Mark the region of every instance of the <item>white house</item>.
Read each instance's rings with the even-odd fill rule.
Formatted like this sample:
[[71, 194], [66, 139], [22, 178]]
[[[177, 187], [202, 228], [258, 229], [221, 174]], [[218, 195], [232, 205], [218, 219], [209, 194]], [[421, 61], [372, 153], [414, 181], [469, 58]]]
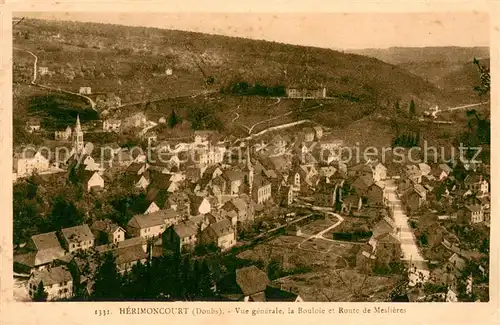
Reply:
[[38, 71], [40, 75], [45, 75], [49, 73], [49, 69], [48, 67], [44, 67], [42, 66], [38, 68]]
[[39, 284], [43, 283], [44, 290], [48, 294], [47, 299], [49, 301], [58, 299], [69, 298], [73, 297], [73, 279], [69, 270], [63, 266], [59, 266], [33, 272], [27, 283], [29, 295], [33, 298], [37, 291]]
[[84, 174], [85, 179], [85, 183], [88, 191], [90, 192], [94, 187], [94, 189], [99, 188], [104, 188], [104, 180], [102, 176], [96, 171], [86, 171], [85, 176]]
[[63, 228], [61, 231], [61, 236], [64, 241], [64, 245], [67, 251], [71, 253], [80, 250], [86, 250], [94, 246], [95, 238], [87, 224], [76, 226], [68, 228]]
[[39, 173], [45, 171], [49, 170], [49, 160], [43, 156], [40, 152], [27, 151], [23, 152], [20, 158], [14, 158], [14, 166], [18, 176], [19, 177], [31, 175], [35, 172]]
[[80, 87], [79, 90], [79, 94], [88, 95], [92, 93], [91, 91], [91, 87]]
[[151, 202], [151, 203], [148, 207], [144, 213], [144, 214], [148, 214], [159, 211], [160, 209], [156, 203], [155, 202]]
[[103, 131], [109, 132], [111, 131], [115, 132], [119, 132], [120, 130], [121, 124], [121, 120], [115, 119], [108, 119], [103, 122]]

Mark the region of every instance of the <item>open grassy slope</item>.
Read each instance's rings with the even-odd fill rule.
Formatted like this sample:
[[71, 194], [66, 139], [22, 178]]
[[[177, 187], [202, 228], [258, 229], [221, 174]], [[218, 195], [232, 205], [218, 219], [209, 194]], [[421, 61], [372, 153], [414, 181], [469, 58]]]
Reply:
[[[316, 87], [322, 85], [327, 87], [329, 96], [347, 96], [359, 101], [372, 101], [377, 97], [389, 100], [400, 98], [406, 99], [413, 98], [425, 104], [449, 100], [434, 85], [400, 68], [373, 58], [325, 49], [181, 31], [87, 23], [27, 20], [16, 26], [14, 33], [14, 46], [31, 50], [39, 56], [40, 66], [47, 66], [54, 74], [49, 77], [43, 76], [39, 82], [56, 85], [76, 91], [80, 85], [91, 85], [94, 92], [115, 92], [126, 102], [143, 99], [190, 95], [205, 89], [217, 90], [234, 81], [258, 82], [265, 85], [275, 85]], [[19, 66], [27, 66], [31, 58], [19, 55], [17, 50], [14, 54], [14, 62]], [[204, 83], [208, 77], [214, 77], [214, 83], [208, 86]], [[165, 74], [167, 67], [173, 70], [172, 77]], [[21, 80], [15, 72], [15, 80]]]

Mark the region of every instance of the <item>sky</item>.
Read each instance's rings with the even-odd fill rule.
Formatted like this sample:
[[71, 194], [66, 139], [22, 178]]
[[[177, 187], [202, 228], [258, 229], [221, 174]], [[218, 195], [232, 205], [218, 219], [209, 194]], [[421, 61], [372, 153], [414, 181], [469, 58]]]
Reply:
[[15, 15], [42, 19], [93, 22], [183, 30], [274, 41], [285, 43], [341, 49], [385, 48], [397, 46], [417, 47], [428, 46], [489, 46], [489, 22], [487, 13], [460, 12], [452, 13], [437, 12], [433, 13], [314, 13], [307, 14], [297, 13], [127, 13], [77, 12], [22, 12]]

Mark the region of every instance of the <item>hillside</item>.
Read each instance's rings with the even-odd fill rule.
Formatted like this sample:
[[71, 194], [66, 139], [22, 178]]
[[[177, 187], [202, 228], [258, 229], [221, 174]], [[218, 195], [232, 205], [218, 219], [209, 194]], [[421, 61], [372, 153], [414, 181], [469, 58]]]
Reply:
[[486, 58], [490, 56], [489, 51], [489, 47], [458, 47], [448, 46], [446, 47], [422, 47], [418, 48], [412, 47], [393, 47], [385, 49], [370, 49], [350, 50], [347, 52], [376, 58], [385, 62], [397, 65], [412, 63], [441, 62], [466, 62], [471, 61], [474, 57], [481, 58]]
[[[391, 100], [397, 98], [407, 99], [412, 98], [429, 104], [449, 100], [451, 96], [445, 96], [433, 85], [399, 68], [372, 58], [320, 48], [296, 46], [271, 42], [179, 31], [89, 23], [27, 20], [16, 26], [14, 33], [14, 43], [16, 47], [31, 50], [39, 56], [39, 65], [48, 67], [51, 74], [40, 78], [41, 83], [56, 85], [74, 91], [84, 85], [91, 85], [94, 93], [114, 92], [121, 97], [123, 102], [196, 94], [203, 90], [218, 90], [237, 81], [245, 81], [251, 84], [256, 82], [269, 86], [277, 85], [315, 87], [322, 85], [327, 87], [329, 96], [348, 97], [360, 101], [373, 101], [376, 97]], [[32, 58], [14, 51], [15, 81], [22, 82], [29, 74]], [[165, 69], [172, 69], [173, 75], [165, 75]], [[213, 84], [207, 85], [206, 80], [213, 76]]]
[[374, 57], [386, 62], [397, 65], [402, 68], [432, 83], [439, 88], [450, 92], [454, 92], [454, 98], [464, 103], [471, 99], [476, 98], [476, 93], [472, 90], [480, 81], [480, 74], [477, 69], [473, 64], [473, 58], [479, 58], [482, 65], [489, 66], [489, 47], [472, 47], [468, 48], [460, 47], [425, 47], [423, 48], [400, 48], [378, 49], [354, 50], [350, 52]]

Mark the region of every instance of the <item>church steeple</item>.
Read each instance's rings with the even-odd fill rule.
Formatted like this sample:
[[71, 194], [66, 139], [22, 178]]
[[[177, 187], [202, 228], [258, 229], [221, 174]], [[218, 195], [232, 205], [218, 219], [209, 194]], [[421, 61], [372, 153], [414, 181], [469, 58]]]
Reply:
[[245, 178], [249, 189], [249, 193], [251, 196], [254, 176], [254, 169], [251, 162], [250, 152], [250, 148], [251, 147], [247, 146], [246, 151], [246, 158], [244, 172], [246, 173]]
[[79, 115], [78, 113], [77, 118], [75, 129], [76, 132], [81, 131], [81, 127], [80, 122]]
[[76, 154], [78, 154], [82, 153], [84, 148], [83, 133], [80, 122], [79, 115], [77, 115], [77, 118], [75, 127], [73, 131], [72, 138], [72, 143], [73, 149]]

